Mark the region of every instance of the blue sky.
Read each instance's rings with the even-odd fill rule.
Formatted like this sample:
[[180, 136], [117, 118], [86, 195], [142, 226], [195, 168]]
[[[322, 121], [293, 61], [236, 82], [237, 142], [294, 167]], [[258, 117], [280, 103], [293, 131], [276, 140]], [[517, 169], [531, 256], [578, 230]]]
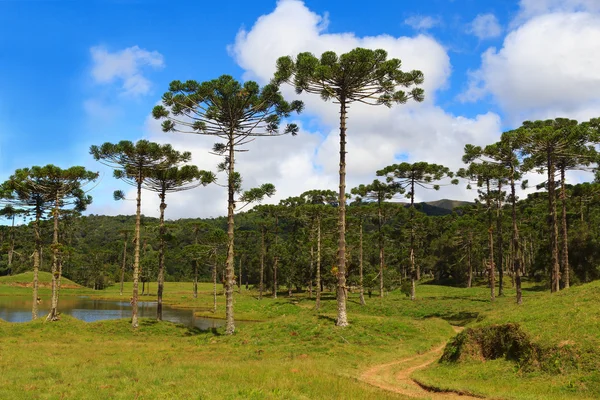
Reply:
[[[437, 0], [418, 2], [373, 0], [365, 2], [299, 0], [206, 2], [124, 1], [56, 1], [0, 1], [0, 179], [5, 179], [15, 168], [53, 163], [63, 167], [78, 164], [101, 170], [88, 154], [89, 145], [108, 141], [148, 139], [168, 142], [194, 150], [194, 163], [211, 169], [218, 161], [203, 154], [209, 144], [202, 138], [173, 138], [161, 133], [147, 116], [172, 79], [210, 80], [222, 74], [265, 82], [277, 56], [329, 48], [341, 52], [356, 45], [384, 48], [411, 68], [415, 65], [425, 72], [427, 101], [422, 105], [399, 106], [397, 110], [356, 110], [356, 118], [349, 117], [350, 138], [355, 137], [357, 149], [349, 152], [356, 166], [349, 165], [349, 184], [370, 182], [376, 170], [401, 158], [413, 161], [425, 160], [459, 167], [461, 147], [468, 142], [486, 144], [524, 119], [567, 117], [586, 119], [597, 114], [600, 62], [588, 54], [600, 51], [600, 3], [594, 0], [523, 0], [519, 1]], [[312, 187], [335, 188], [335, 110], [309, 98], [306, 113], [298, 118], [304, 129], [300, 137], [256, 146], [240, 164], [246, 168], [248, 185], [271, 180], [279, 189], [278, 199]], [[219, 215], [225, 197], [213, 187], [203, 193], [185, 194], [174, 202], [172, 217]], [[105, 175], [93, 194], [95, 201], [90, 213], [129, 213], [130, 205], [114, 205], [109, 194], [120, 185], [104, 170]], [[421, 199], [444, 197], [469, 198], [473, 195], [457, 189], [443, 194], [426, 194]], [[148, 201], [144, 212], [156, 213], [155, 200]], [[189, 207], [204, 195], [205, 208]]]

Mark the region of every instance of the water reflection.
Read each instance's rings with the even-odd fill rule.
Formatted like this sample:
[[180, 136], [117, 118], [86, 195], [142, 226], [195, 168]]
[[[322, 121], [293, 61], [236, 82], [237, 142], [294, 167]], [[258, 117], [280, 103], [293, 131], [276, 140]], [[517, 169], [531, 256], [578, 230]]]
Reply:
[[[127, 301], [100, 300], [83, 297], [71, 297], [65, 296], [60, 299], [59, 308], [60, 312], [87, 322], [110, 319], [131, 318], [131, 304]], [[0, 296], [0, 319], [10, 322], [25, 322], [31, 320], [32, 299], [25, 297]], [[194, 317], [194, 309], [176, 309], [163, 305], [163, 319], [168, 321], [206, 330], [222, 326], [224, 321], [215, 319], [200, 317]], [[138, 302], [138, 316], [144, 318], [156, 318], [156, 302]], [[39, 305], [38, 316], [44, 316], [49, 312], [50, 304], [49, 299]]]

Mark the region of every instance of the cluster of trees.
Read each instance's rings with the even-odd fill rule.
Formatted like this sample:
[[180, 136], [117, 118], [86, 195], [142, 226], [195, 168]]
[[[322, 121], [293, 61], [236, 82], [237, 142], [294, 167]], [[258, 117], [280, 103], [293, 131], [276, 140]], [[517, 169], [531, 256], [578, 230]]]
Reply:
[[[144, 292], [150, 279], [157, 280], [158, 316], [160, 320], [164, 279], [193, 279], [196, 296], [198, 279], [212, 278], [214, 286], [221, 275], [226, 299], [226, 333], [234, 333], [233, 294], [235, 285], [254, 283], [261, 299], [266, 291], [277, 297], [279, 283], [286, 285], [289, 295], [306, 287], [319, 309], [323, 289], [335, 289], [338, 307], [337, 326], [347, 326], [346, 300], [350, 289], [359, 291], [361, 304], [365, 303], [364, 289], [384, 295], [385, 291], [400, 285], [411, 299], [416, 299], [416, 283], [425, 275], [471, 287], [477, 276], [487, 276], [492, 302], [496, 294], [503, 295], [505, 273], [517, 290], [517, 302], [521, 304], [521, 276], [526, 275], [543, 280], [548, 275], [552, 292], [569, 287], [573, 279], [586, 280], [597, 277], [594, 228], [596, 183], [568, 187], [565, 177], [568, 170], [597, 167], [596, 146], [599, 141], [600, 120], [581, 123], [566, 119], [526, 122], [518, 129], [504, 133], [498, 142], [484, 147], [465, 145], [464, 167], [455, 173], [444, 166], [422, 162], [391, 165], [376, 172], [380, 179], [347, 190], [345, 177], [348, 107], [354, 103], [390, 106], [424, 99], [421, 71], [404, 72], [398, 59], [387, 59], [386, 51], [357, 48], [341, 56], [327, 51], [318, 58], [309, 53], [279, 58], [273, 81], [262, 87], [251, 81], [241, 84], [228, 75], [204, 83], [173, 81], [153, 113], [165, 132], [210, 135], [217, 140], [211, 152], [223, 159], [216, 169], [226, 175], [226, 183], [218, 182], [216, 174], [190, 166], [190, 154], [148, 141], [108, 143], [90, 148], [93, 158], [114, 168], [114, 176], [136, 187], [136, 220], [125, 217], [77, 216], [92, 201], [82, 188], [98, 176], [78, 166], [65, 171], [53, 166], [19, 170], [2, 185], [1, 197], [10, 204], [2, 213], [11, 220], [21, 212], [34, 217], [31, 226], [13, 228], [1, 237], [7, 256], [6, 272], [13, 273], [27, 265], [27, 243], [16, 240], [32, 229], [34, 276], [42, 263], [44, 243], [50, 249], [53, 280], [53, 311], [47, 318], [55, 320], [61, 274], [96, 288], [130, 277], [133, 281], [132, 324], [136, 328], [139, 279]], [[296, 124], [283, 124], [290, 115], [303, 110], [302, 101], [286, 101], [279, 90], [282, 84], [291, 84], [298, 94], [305, 92], [340, 105], [339, 191], [312, 190], [281, 201], [279, 205], [258, 205], [246, 213], [240, 210], [275, 194], [274, 186], [268, 183], [243, 191], [241, 172], [235, 169], [236, 152], [247, 151], [243, 146], [254, 139], [297, 133]], [[170, 193], [210, 184], [221, 184], [228, 192], [227, 217], [211, 220], [184, 220], [165, 224], [166, 195]], [[477, 201], [442, 217], [427, 216], [414, 201], [420, 190], [439, 189], [441, 185], [459, 184], [459, 177], [478, 189]], [[526, 186], [525, 173], [546, 173], [545, 190], [518, 202], [516, 186]], [[157, 193], [161, 200], [159, 221], [142, 217], [140, 211], [143, 189]], [[50, 211], [53, 218], [52, 243], [42, 237], [43, 216]], [[127, 262], [129, 240], [133, 243], [133, 266]], [[124, 193], [115, 191], [115, 199], [124, 199]], [[106, 239], [97, 233], [106, 225]], [[400, 196], [408, 199], [407, 204], [396, 201]], [[561, 203], [560, 223], [556, 204]], [[34, 299], [37, 285], [34, 277]]]

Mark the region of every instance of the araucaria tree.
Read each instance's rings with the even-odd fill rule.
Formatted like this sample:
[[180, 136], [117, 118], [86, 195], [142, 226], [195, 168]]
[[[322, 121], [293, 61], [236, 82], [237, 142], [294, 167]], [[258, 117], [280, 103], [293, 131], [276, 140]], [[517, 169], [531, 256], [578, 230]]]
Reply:
[[53, 229], [52, 260], [52, 290], [51, 309], [45, 321], [58, 321], [58, 308], [59, 294], [62, 271], [62, 262], [59, 241], [59, 220], [61, 209], [70, 206], [79, 212], [84, 211], [93, 199], [84, 190], [85, 185], [97, 179], [98, 173], [86, 170], [83, 166], [72, 167], [64, 170], [53, 165], [48, 165], [44, 167], [32, 167], [31, 172], [32, 176], [40, 178], [31, 182], [38, 191], [45, 193], [48, 199], [52, 199]]
[[215, 180], [215, 175], [211, 172], [200, 170], [195, 166], [185, 165], [180, 167], [178, 164], [189, 159], [191, 153], [187, 152], [182, 154], [174, 151], [169, 158], [173, 163], [165, 169], [156, 169], [147, 177], [143, 180], [143, 188], [157, 193], [160, 199], [159, 236], [159, 258], [157, 288], [157, 320], [162, 320], [162, 299], [164, 284], [164, 271], [165, 243], [166, 229], [164, 221], [164, 214], [167, 206], [166, 201], [166, 193], [185, 191], [203, 185], [205, 186]]
[[[16, 216], [23, 214], [25, 210], [16, 208], [10, 204], [7, 204], [4, 208], [0, 209], [0, 216], [5, 218], [11, 220], [11, 225], [10, 232], [9, 243], [7, 251], [7, 271], [8, 275], [12, 275], [12, 262], [14, 254], [15, 242], [15, 220]], [[0, 186], [0, 198], [4, 197], [1, 192], [2, 188]]]
[[480, 200], [485, 203], [485, 207], [488, 218], [488, 249], [489, 259], [486, 263], [487, 267], [490, 291], [490, 300], [495, 302], [495, 281], [494, 232], [492, 208], [492, 201], [496, 198], [501, 195], [500, 190], [493, 191], [494, 185], [498, 188], [502, 187], [500, 182], [506, 177], [506, 172], [503, 166], [486, 161], [476, 161], [480, 158], [481, 150], [479, 147], [468, 144], [465, 147], [465, 153], [462, 159], [466, 164], [469, 164], [468, 168], [461, 168], [457, 173], [458, 176], [468, 180], [467, 188], [471, 190], [471, 183], [475, 183], [478, 189]]
[[[409, 259], [410, 265], [411, 287], [410, 296], [412, 301], [416, 299], [415, 288], [415, 282], [420, 279], [420, 270], [415, 267], [415, 228], [414, 220], [415, 212], [414, 201], [416, 188], [439, 190], [440, 186], [439, 182], [453, 178], [454, 174], [445, 166], [423, 162], [412, 163], [405, 163], [391, 165], [381, 170], [377, 171], [377, 176], [386, 176], [386, 179], [390, 186], [401, 192], [406, 192], [406, 197], [410, 198], [410, 240]], [[454, 184], [458, 184], [457, 179], [452, 179], [449, 183]]]
[[[346, 119], [349, 106], [353, 103], [390, 106], [395, 103], [400, 104], [410, 100], [421, 101], [425, 98], [423, 89], [415, 86], [423, 83], [423, 75], [421, 71], [402, 72], [400, 59], [387, 59], [387, 52], [381, 49], [375, 50], [358, 48], [339, 56], [331, 51], [323, 53], [319, 59], [310, 53], [301, 53], [294, 59], [289, 56], [278, 58], [275, 79], [277, 83], [286, 82], [294, 86], [298, 94], [304, 92], [320, 95], [324, 101], [332, 100], [340, 105], [340, 147], [338, 207], [338, 225], [337, 296], [338, 312], [336, 326], [348, 326], [346, 307], [346, 243], [345, 239], [346, 221], [345, 209], [346, 203]], [[409, 91], [397, 90], [398, 86], [411, 89]]]
[[[179, 153], [175, 152], [170, 145], [162, 145], [145, 140], [141, 140], [135, 143], [128, 141], [122, 141], [116, 144], [105, 143], [99, 147], [95, 145], [91, 146], [90, 151], [95, 160], [114, 168], [114, 177], [136, 187], [136, 223], [134, 235], [134, 241], [135, 245], [134, 256], [132, 307], [132, 328], [138, 328], [138, 290], [140, 259], [140, 231], [141, 209], [141, 193], [144, 180], [153, 175], [157, 169], [165, 169], [177, 162], [188, 161], [190, 153], [185, 153], [185, 158], [177, 158]], [[118, 190], [115, 194], [115, 198], [121, 198], [122, 194]]]
[[[478, 159], [491, 166], [496, 166], [496, 170], [500, 175], [496, 181], [501, 182], [503, 177], [507, 180], [510, 187], [511, 219], [512, 223], [511, 246], [512, 247], [510, 263], [514, 278], [516, 293], [516, 300], [517, 304], [522, 304], [521, 278], [523, 270], [521, 261], [522, 257], [521, 253], [516, 207], [517, 200], [516, 191], [516, 182], [522, 179], [521, 165], [523, 141], [523, 135], [517, 130], [503, 133], [499, 142], [489, 145], [484, 148], [477, 146], [468, 146], [466, 157], [472, 161]], [[503, 294], [502, 256], [499, 256], [499, 295]], [[498, 240], [498, 251], [501, 252], [502, 248], [502, 241]], [[497, 236], [502, 236], [501, 230], [497, 228]], [[500, 218], [497, 219], [497, 227], [501, 226]], [[499, 198], [502, 193], [497, 193]], [[527, 183], [524, 181], [522, 187]], [[496, 201], [499, 205], [500, 200]]]
[[259, 137], [272, 137], [288, 134], [296, 135], [298, 128], [296, 124], [287, 124], [284, 129], [280, 129], [281, 120], [290, 116], [292, 112], [301, 112], [303, 105], [301, 101], [288, 102], [282, 96], [276, 83], [268, 84], [261, 88], [256, 82], [250, 81], [241, 84], [230, 76], [224, 75], [217, 79], [201, 83], [194, 81], [173, 81], [162, 99], [163, 105], [156, 106], [153, 110], [154, 118], [163, 120], [162, 127], [165, 132], [177, 132], [214, 136], [224, 141], [215, 144], [213, 152], [224, 157], [224, 161], [220, 166], [228, 175], [228, 241], [226, 271], [226, 334], [233, 334], [235, 330], [233, 308], [234, 266], [234, 214], [237, 200], [244, 202], [257, 201], [274, 193], [273, 185], [266, 184], [258, 188], [250, 190], [236, 200], [236, 194], [241, 193], [241, 176], [235, 170], [235, 152], [244, 151], [240, 147]]
[[363, 199], [367, 199], [377, 203], [377, 216], [379, 259], [380, 296], [382, 299], [384, 296], [384, 268], [385, 264], [384, 241], [383, 228], [384, 220], [383, 203], [387, 200], [392, 199], [395, 194], [403, 192], [403, 190], [397, 186], [388, 185], [376, 179], [370, 185], [359, 185], [359, 187], [352, 189], [351, 193]]
[[[577, 121], [563, 118], [558, 118], [554, 120], [538, 121], [525, 121], [520, 129], [524, 142], [523, 150], [525, 154], [524, 167], [528, 169], [535, 169], [546, 171], [547, 175], [546, 185], [548, 192], [548, 220], [550, 231], [551, 277], [551, 292], [560, 291], [561, 274], [559, 260], [558, 221], [556, 207], [556, 174], [562, 170], [570, 169], [583, 162], [585, 155], [594, 152], [593, 148], [589, 145], [591, 131], [582, 128]], [[568, 259], [564, 265], [568, 270]], [[564, 235], [566, 236], [566, 222]]]
[[332, 207], [336, 201], [336, 192], [329, 190], [311, 190], [303, 193], [300, 196], [304, 203], [302, 206], [303, 213], [307, 216], [310, 221], [311, 237], [316, 233], [317, 252], [316, 259], [316, 276], [315, 280], [316, 286], [316, 294], [315, 309], [320, 310], [321, 295], [322, 257], [322, 222], [327, 216]]
[[41, 260], [41, 256], [42, 242], [40, 232], [40, 221], [47, 211], [52, 199], [45, 193], [38, 190], [33, 183], [41, 179], [36, 176], [32, 176], [29, 168], [17, 169], [2, 186], [1, 192], [4, 199], [13, 205], [23, 207], [25, 211], [25, 215], [33, 214], [34, 249], [33, 254], [32, 313], [32, 319], [38, 319], [38, 276]]

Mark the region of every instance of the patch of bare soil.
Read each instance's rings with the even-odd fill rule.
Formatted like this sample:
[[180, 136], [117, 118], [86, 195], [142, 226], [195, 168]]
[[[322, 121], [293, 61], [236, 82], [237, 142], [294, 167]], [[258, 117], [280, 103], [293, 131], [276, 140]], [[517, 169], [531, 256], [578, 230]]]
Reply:
[[[433, 389], [423, 387], [416, 382], [410, 377], [414, 371], [424, 368], [441, 358], [440, 357], [446, 344], [445, 342], [426, 353], [396, 361], [371, 367], [361, 375], [360, 379], [364, 382], [376, 387], [409, 397], [420, 399], [480, 399], [480, 397], [473, 396], [466, 393], [448, 392], [440, 392]], [[453, 327], [456, 332], [459, 332], [464, 328], [458, 327]]]

